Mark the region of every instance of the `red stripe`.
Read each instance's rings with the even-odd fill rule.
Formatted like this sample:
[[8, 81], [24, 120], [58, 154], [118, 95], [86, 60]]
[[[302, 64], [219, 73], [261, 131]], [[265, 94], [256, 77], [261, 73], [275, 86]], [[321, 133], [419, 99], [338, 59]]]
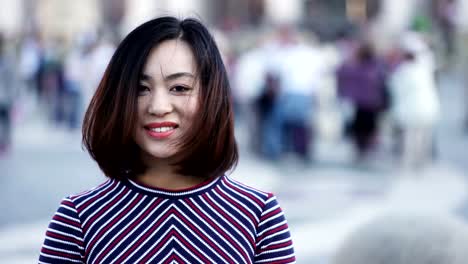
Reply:
[[[199, 252], [187, 242], [179, 233], [174, 230], [171, 230], [168, 234], [166, 239], [165, 239], [159, 243], [148, 253], [144, 259], [139, 262], [142, 263], [147, 263], [150, 258], [154, 256], [154, 254], [162, 248], [170, 237], [177, 237], [177, 239], [190, 249], [190, 252], [196, 253], [198, 256], [197, 252]], [[168, 260], [163, 263], [170, 263], [170, 261], [175, 260], [177, 260], [179, 264], [180, 263], [186, 263], [176, 255], [172, 254]]]
[[42, 253], [65, 258], [69, 259], [80, 260], [81, 258], [81, 256], [79, 254], [78, 256], [54, 250], [51, 250], [46, 248], [42, 248], [41, 251]]
[[54, 233], [50, 231], [47, 231], [46, 233], [46, 237], [57, 238], [55, 239], [66, 241], [71, 243], [75, 243], [82, 247], [83, 246], [83, 242], [73, 237], [66, 236]]
[[[201, 211], [189, 200], [187, 199], [186, 201], [189, 206], [199, 214], [196, 216], [201, 216], [207, 223], [217, 230], [217, 232], [230, 242], [237, 250], [241, 253], [245, 260], [247, 260], [250, 258], [243, 251], [239, 246], [237, 242], [235, 241], [220, 228], [219, 228], [217, 224], [215, 223], [210, 219]], [[221, 251], [221, 253], [225, 259], [229, 259], [229, 258], [225, 253]]]
[[92, 249], [97, 241], [102, 238], [102, 235], [106, 232], [112, 227], [114, 226], [114, 224], [124, 217], [127, 213], [144, 197], [140, 194], [138, 194], [136, 199], [129, 205], [125, 205], [125, 210], [123, 211], [112, 220], [105, 228], [101, 229], [101, 230], [88, 245], [87, 248]]
[[289, 241], [282, 243], [269, 246], [259, 251], [260, 252], [269, 251], [267, 250], [272, 250], [280, 248], [287, 247], [292, 245], [292, 241], [290, 239]]
[[123, 196], [129, 192], [129, 188], [125, 188], [123, 192], [122, 192], [110, 202], [108, 203], [101, 209], [90, 218], [86, 221], [88, 222], [83, 226], [84, 233], [87, 233], [90, 227], [95, 221], [97, 218], [101, 217], [104, 213], [108, 211], [108, 209], [115, 205], [116, 203], [120, 201]]
[[248, 211], [244, 208], [237, 202], [220, 191], [221, 190], [215, 189], [215, 193], [216, 192], [220, 195], [230, 203], [235, 206], [235, 207], [241, 211], [250, 219], [252, 223], [256, 223], [257, 221], [253, 215]]
[[284, 230], [288, 228], [289, 227], [285, 224], [282, 225], [278, 227], [268, 231], [261, 235], [261, 236], [257, 238], [257, 241], [260, 241], [264, 239], [264, 237], [266, 237], [272, 234], [274, 234]]
[[[131, 248], [122, 256], [115, 262], [123, 262], [123, 260], [127, 258], [129, 254], [135, 250], [137, 246], [138, 246], [152, 234], [156, 229], [160, 227], [159, 225], [170, 216], [170, 215], [175, 214], [177, 215], [177, 211], [175, 209], [171, 208], [170, 210], [160, 217], [160, 218], [156, 223], [151, 226], [153, 227], [144, 234], [139, 240], [135, 242]], [[202, 255], [199, 252], [195, 251], [194, 253], [198, 255], [206, 261], [208, 260]], [[204, 235], [200, 233], [200, 231], [195, 228], [192, 230], [198, 233], [202, 236]]]
[[[156, 245], [155, 246], [149, 253], [150, 254], [146, 254], [146, 257], [141, 260], [140, 263], [147, 263], [149, 259], [150, 258], [166, 243], [169, 239], [175, 235], [175, 231], [173, 230], [171, 230], [162, 241], [161, 241]], [[173, 259], [173, 256], [172, 256], [168, 259]]]
[[261, 207], [262, 207], [266, 204], [264, 202], [255, 196], [239, 187], [235, 185], [230, 182], [225, 178], [224, 177], [223, 181], [232, 188], [243, 194], [248, 197], [252, 200], [258, 205]]
[[[255, 242], [252, 237], [253, 236], [250, 236], [247, 230], [239, 224], [231, 217], [227, 214], [212, 201], [209, 198], [206, 194], [203, 194], [202, 197], [207, 203], [209, 203], [212, 208], [216, 211], [223, 215], [224, 218], [231, 223], [239, 230], [241, 231], [244, 236], [248, 239], [252, 247], [255, 247]], [[254, 223], [253, 226], [255, 226]]]
[[184, 260], [183, 260], [177, 255], [173, 254], [173, 259], [179, 263], [185, 263]]
[[98, 193], [92, 198], [83, 204], [82, 205], [78, 205], [79, 211], [84, 211], [89, 205], [93, 203], [98, 199], [104, 196], [111, 191], [115, 189], [114, 187], [116, 187], [117, 183], [117, 181], [114, 181], [109, 188], [108, 188], [104, 191]]
[[279, 264], [283, 264], [292, 263], [296, 261], [296, 259], [294, 256], [283, 260], [273, 260], [270, 262], [261, 262], [264, 263]]
[[264, 222], [271, 217], [279, 214], [283, 211], [279, 207], [274, 210], [261, 217], [260, 222]]
[[141, 215], [134, 221], [133, 221], [131, 225], [127, 227], [124, 232], [123, 232], [111, 242], [109, 246], [98, 255], [97, 258], [96, 263], [100, 263], [103, 257], [107, 256], [107, 255], [110, 250], [114, 248], [115, 244], [116, 245], [131, 231], [148, 215], [163, 201], [160, 199], [158, 199]]
[[63, 202], [62, 200], [62, 204], [70, 207], [74, 209], [75, 209], [75, 206], [73, 202], [66, 200], [64, 200]]
[[179, 220], [181, 220], [187, 225], [188, 225], [191, 230], [191, 231], [195, 231], [199, 237], [209, 244], [214, 249], [219, 253], [222, 253], [220, 248], [210, 240], [210, 238], [206, 236], [195, 226], [191, 223], [182, 215], [179, 212], [175, 210], [173, 210], [174, 215], [176, 215], [177, 216]]
[[94, 188], [90, 190], [84, 191], [75, 195], [71, 195], [70, 198], [71, 199], [73, 200], [77, 198], [83, 197], [92, 192], [100, 191], [99, 190], [99, 189], [110, 182], [111, 181], [110, 179], [100, 184]]
[[60, 222], [77, 227], [81, 229], [81, 227], [80, 223], [78, 223], [69, 219], [63, 217], [58, 215], [54, 215], [53, 218], [53, 220], [55, 220], [59, 222]]

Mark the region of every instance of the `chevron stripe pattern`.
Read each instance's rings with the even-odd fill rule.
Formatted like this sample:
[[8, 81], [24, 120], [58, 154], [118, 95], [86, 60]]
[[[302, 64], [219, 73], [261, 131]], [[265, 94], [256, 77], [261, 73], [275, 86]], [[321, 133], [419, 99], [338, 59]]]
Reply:
[[65, 198], [49, 224], [38, 263], [295, 263], [294, 250], [287, 222], [275, 196], [244, 185], [227, 176], [223, 176], [192, 188], [181, 191], [171, 191], [146, 187], [129, 180], [123, 181], [109, 180], [92, 190]]

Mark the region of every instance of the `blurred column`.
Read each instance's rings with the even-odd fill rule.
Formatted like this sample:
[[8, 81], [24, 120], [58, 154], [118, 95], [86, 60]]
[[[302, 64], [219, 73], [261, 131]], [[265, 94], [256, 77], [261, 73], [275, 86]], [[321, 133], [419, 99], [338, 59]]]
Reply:
[[300, 22], [301, 17], [302, 18], [304, 2], [303, 0], [291, 0], [287, 1], [281, 0], [265, 0], [266, 17], [267, 21], [277, 24], [282, 24], [286, 23], [288, 24]]
[[100, 12], [102, 23], [101, 33], [109, 34], [109, 36], [114, 42], [118, 42], [121, 38], [121, 28], [123, 20], [126, 10], [126, 0], [100, 0]]
[[123, 19], [122, 28], [123, 35], [125, 35], [137, 26], [148, 20], [159, 16], [170, 15], [181, 18], [190, 17], [196, 17], [206, 22], [208, 15], [207, 0], [157, 0], [159, 1], [151, 0], [123, 0], [125, 3], [125, 7], [126, 11]]
[[393, 43], [398, 35], [409, 27], [416, 7], [420, 0], [383, 0], [380, 13], [373, 24], [371, 29], [373, 37], [379, 49], [385, 49]]
[[72, 38], [78, 33], [94, 31], [100, 26], [99, 7], [97, 1], [91, 0], [70, 1], [56, 0], [40, 0], [36, 3], [37, 21], [42, 34], [46, 37], [54, 37], [59, 36], [64, 37], [68, 40]]
[[24, 4], [22, 1], [14, 0], [2, 0], [2, 5], [0, 9], [0, 30], [3, 34], [10, 35], [20, 32], [21, 30], [23, 16]]

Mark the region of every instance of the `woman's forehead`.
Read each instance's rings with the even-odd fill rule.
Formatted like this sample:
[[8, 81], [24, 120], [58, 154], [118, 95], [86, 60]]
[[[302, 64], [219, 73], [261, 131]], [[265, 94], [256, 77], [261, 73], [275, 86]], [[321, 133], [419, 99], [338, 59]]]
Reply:
[[196, 69], [196, 61], [193, 53], [189, 45], [185, 41], [178, 39], [168, 40], [162, 42], [153, 48], [147, 58], [147, 60], [143, 69], [143, 75], [152, 76], [152, 77], [161, 76], [159, 77], [167, 76], [182, 72], [195, 75]]

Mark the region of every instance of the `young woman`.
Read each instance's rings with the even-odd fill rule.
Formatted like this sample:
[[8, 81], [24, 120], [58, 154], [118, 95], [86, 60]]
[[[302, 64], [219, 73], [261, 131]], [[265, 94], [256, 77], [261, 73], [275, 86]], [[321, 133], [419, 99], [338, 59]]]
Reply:
[[239, 158], [233, 132], [233, 114], [227, 75], [215, 42], [205, 27], [195, 19], [178, 20], [172, 17], [162, 17], [150, 21], [138, 27], [125, 38], [115, 52], [86, 113], [83, 129], [83, 143], [109, 180], [92, 190], [65, 198], [49, 225], [40, 257], [42, 263], [294, 263], [295, 257], [287, 223], [274, 195], [248, 187], [223, 174], [234, 167]]

